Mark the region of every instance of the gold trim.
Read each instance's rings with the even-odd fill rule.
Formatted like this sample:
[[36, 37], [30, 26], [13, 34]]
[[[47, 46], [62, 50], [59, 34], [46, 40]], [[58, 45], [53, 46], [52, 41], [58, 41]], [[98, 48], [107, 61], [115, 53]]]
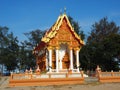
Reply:
[[54, 48], [52, 46], [48, 46], [47, 48], [48, 50], [52, 50]]
[[78, 47], [73, 49], [76, 51], [80, 51], [80, 48]]
[[81, 40], [81, 39], [74, 30], [74, 29], [71, 24], [66, 14], [64, 12], [64, 14], [59, 16], [56, 22], [52, 27], [50, 32], [47, 34], [46, 32], [46, 34], [42, 39], [42, 41], [46, 42], [46, 43], [50, 41], [51, 38], [55, 37], [56, 33], [57, 35], [57, 30], [59, 30], [59, 29], [62, 24], [62, 22], [64, 18], [67, 20], [67, 23], [70, 28], [70, 29], [75, 36], [79, 41], [80, 44], [84, 45], [84, 41]]
[[69, 50], [72, 50], [74, 48], [70, 46], [69, 45]]
[[61, 48], [58, 46], [54, 49], [59, 50]]

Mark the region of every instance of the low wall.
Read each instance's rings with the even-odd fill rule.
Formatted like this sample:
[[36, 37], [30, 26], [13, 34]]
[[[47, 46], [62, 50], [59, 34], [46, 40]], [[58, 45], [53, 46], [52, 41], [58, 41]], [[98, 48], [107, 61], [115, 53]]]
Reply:
[[16, 86], [42, 86], [53, 85], [57, 85], [72, 84], [80, 84], [84, 83], [84, 80], [83, 73], [73, 73], [71, 74], [67, 73], [57, 74], [59, 73], [56, 73], [52, 74], [11, 74], [11, 75], [9, 82], [9, 86], [11, 87]]
[[101, 83], [108, 82], [120, 82], [120, 72], [98, 72], [98, 76], [99, 82], [103, 82]]

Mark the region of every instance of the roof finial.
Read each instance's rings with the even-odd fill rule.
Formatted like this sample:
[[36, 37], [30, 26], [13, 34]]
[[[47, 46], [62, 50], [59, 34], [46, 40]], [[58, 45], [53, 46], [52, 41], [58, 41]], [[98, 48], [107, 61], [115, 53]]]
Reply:
[[60, 9], [60, 15], [62, 15], [62, 9]]
[[64, 12], [66, 15], [66, 7], [64, 7]]

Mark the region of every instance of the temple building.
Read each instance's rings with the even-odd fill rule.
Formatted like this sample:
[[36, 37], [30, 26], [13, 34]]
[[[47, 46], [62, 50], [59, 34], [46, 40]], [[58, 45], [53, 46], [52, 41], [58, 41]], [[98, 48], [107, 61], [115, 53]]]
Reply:
[[36, 57], [36, 62], [39, 67], [41, 71], [46, 71], [51, 73], [54, 72], [66, 72], [70, 71], [75, 72], [79, 72], [80, 63], [79, 56], [79, 52], [80, 50], [84, 44], [84, 43], [74, 30], [74, 29], [71, 24], [66, 14], [65, 13], [60, 15], [55, 23], [45, 34], [41, 40], [41, 42], [34, 48], [33, 52]]

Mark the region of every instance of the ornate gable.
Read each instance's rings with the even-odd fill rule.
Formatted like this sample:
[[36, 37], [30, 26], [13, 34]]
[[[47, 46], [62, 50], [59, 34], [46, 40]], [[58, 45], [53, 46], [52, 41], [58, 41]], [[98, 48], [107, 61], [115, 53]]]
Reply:
[[57, 43], [55, 44], [59, 43], [54, 39], [57, 39], [59, 41], [71, 41], [72, 39], [73, 43], [75, 40], [76, 43], [79, 42], [77, 43], [83, 45], [84, 43], [81, 39], [76, 33], [70, 23], [66, 14], [62, 14], [64, 15], [60, 15], [57, 20], [55, 24], [51, 27], [49, 31], [47, 31], [45, 35], [42, 39], [43, 42], [48, 43], [51, 45], [52, 44], [56, 45], [54, 44]]

